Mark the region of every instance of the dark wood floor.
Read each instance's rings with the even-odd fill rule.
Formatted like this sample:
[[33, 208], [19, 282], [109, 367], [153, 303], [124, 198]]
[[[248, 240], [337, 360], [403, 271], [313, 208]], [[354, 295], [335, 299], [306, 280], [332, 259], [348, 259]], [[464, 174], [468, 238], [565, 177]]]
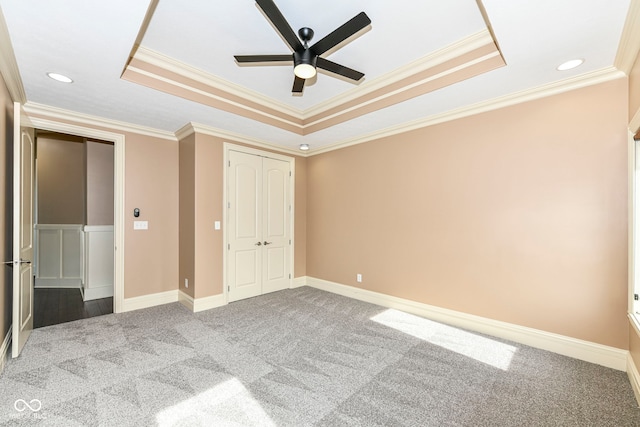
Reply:
[[81, 293], [79, 289], [49, 288], [36, 288], [34, 291], [34, 328], [38, 328], [76, 320], [113, 313], [113, 297], [83, 302]]

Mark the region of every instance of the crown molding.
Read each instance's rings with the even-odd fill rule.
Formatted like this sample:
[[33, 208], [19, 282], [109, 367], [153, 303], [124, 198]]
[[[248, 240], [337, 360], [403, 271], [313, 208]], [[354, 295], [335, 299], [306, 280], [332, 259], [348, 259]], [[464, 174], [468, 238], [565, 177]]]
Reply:
[[[135, 53], [134, 58], [151, 65], [245, 99], [249, 99], [265, 107], [270, 108], [302, 120], [306, 119], [367, 95], [399, 82], [411, 76], [468, 53], [487, 45], [493, 44], [497, 46], [489, 30], [485, 29], [459, 41], [403, 66], [375, 79], [353, 88], [343, 93], [306, 110], [302, 111], [254, 91], [245, 88], [150, 49], [140, 46]], [[144, 72], [136, 67], [128, 66], [138, 72]]]
[[32, 102], [27, 102], [23, 107], [28, 116], [37, 116], [54, 120], [58, 120], [69, 121], [85, 125], [110, 129], [122, 132], [133, 133], [173, 141], [177, 141], [175, 134], [172, 132], [160, 130], [152, 128], [90, 115]]
[[640, 50], [640, 0], [631, 0], [628, 13], [625, 22], [617, 53], [615, 59], [614, 64], [616, 68], [622, 71], [628, 76], [635, 62]]
[[293, 116], [299, 119], [301, 114], [300, 110], [279, 102], [258, 92], [246, 88], [189, 65], [185, 63], [142, 46], [139, 46], [134, 56], [134, 58], [146, 63], [198, 82], [239, 97], [250, 100], [259, 104], [267, 108], [273, 109], [287, 115]]
[[17, 62], [4, 16], [0, 8], [0, 73], [4, 79], [6, 86], [13, 101], [24, 104], [27, 99]]
[[216, 108], [244, 116], [303, 136], [405, 100], [414, 96], [438, 89], [443, 85], [451, 84], [505, 65], [503, 58], [490, 31], [485, 29], [478, 32], [379, 77], [360, 85], [304, 111], [221, 78], [165, 55], [142, 46], [138, 47], [122, 75], [123, 79], [140, 84]]
[[347, 113], [361, 109], [369, 105], [377, 103], [404, 93], [413, 89], [416, 89], [431, 82], [433, 82], [451, 75], [455, 75], [456, 73], [490, 61], [498, 58], [502, 59], [500, 52], [495, 51], [480, 57], [433, 75], [430, 75], [420, 80], [402, 87], [390, 92], [384, 93], [377, 97], [360, 103], [351, 107], [342, 109], [338, 112], [328, 115], [306, 123], [305, 126], [311, 126], [328, 121], [335, 117], [339, 117]]
[[603, 69], [577, 76], [572, 78], [499, 97], [486, 101], [463, 107], [402, 124], [319, 148], [308, 153], [311, 156], [324, 153], [407, 132], [466, 117], [543, 98], [625, 77], [624, 73], [615, 67], [608, 67]]
[[[215, 101], [221, 102], [229, 106], [236, 107], [247, 112], [252, 113], [270, 120], [282, 123], [285, 126], [293, 127], [295, 131], [301, 132], [303, 128], [302, 125], [286, 118], [279, 117], [275, 115], [226, 98], [226, 97], [218, 95], [212, 93], [161, 75], [131, 65], [127, 65], [127, 72], [133, 73], [167, 84], [176, 88], [208, 98]], [[135, 80], [129, 80], [135, 82]]]
[[307, 157], [309, 153], [303, 153], [295, 149], [289, 148], [266, 141], [250, 137], [237, 133], [228, 131], [202, 124], [190, 122], [177, 131], [175, 135], [178, 140], [182, 140], [192, 134], [201, 134], [220, 138], [228, 142], [233, 142], [240, 143], [256, 147], [302, 157]]
[[345, 104], [399, 82], [409, 77], [427, 70], [445, 62], [461, 56], [487, 45], [492, 44], [497, 45], [494, 40], [489, 31], [485, 29], [477, 33], [471, 35], [459, 41], [403, 66], [375, 79], [364, 83], [326, 101], [320, 103], [304, 111], [301, 116], [305, 120], [309, 118]]

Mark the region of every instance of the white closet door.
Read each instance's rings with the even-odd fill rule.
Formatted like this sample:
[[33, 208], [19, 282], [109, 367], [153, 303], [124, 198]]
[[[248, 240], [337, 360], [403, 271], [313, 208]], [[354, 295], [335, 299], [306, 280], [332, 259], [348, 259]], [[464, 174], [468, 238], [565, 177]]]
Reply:
[[234, 151], [229, 151], [228, 187], [228, 264], [227, 268], [228, 284], [228, 298], [230, 302], [288, 288], [290, 284], [290, 230], [291, 226], [290, 193], [290, 162]]
[[229, 158], [230, 164], [228, 173], [229, 187], [228, 237], [229, 249], [228, 260], [229, 302], [260, 295], [262, 291], [262, 218], [261, 214], [262, 200], [262, 161], [260, 157], [230, 150]]
[[290, 167], [288, 162], [269, 158], [263, 158], [263, 208], [262, 212], [263, 224], [263, 254], [262, 283], [263, 293], [266, 293], [289, 288], [289, 258], [290, 238], [289, 234], [290, 226], [289, 173]]

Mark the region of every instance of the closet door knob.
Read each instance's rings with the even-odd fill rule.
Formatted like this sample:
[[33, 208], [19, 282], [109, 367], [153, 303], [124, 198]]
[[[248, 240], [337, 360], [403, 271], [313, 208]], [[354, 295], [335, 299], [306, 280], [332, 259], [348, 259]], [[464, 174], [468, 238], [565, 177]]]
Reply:
[[258, 242], [254, 245], [259, 246], [263, 245], [262, 244], [262, 242]]
[[267, 245], [272, 244], [272, 242], [270, 242], [264, 241], [264, 245], [266, 246]]

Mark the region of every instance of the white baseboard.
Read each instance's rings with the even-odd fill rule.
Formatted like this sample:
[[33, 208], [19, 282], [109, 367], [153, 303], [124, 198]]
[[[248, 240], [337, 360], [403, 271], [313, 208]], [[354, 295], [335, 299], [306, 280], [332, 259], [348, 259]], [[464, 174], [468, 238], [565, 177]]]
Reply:
[[80, 288], [82, 285], [82, 280], [79, 278], [57, 279], [36, 278], [34, 282], [34, 288]]
[[630, 353], [629, 353], [627, 357], [627, 372], [636, 400], [640, 404], [640, 374]]
[[12, 332], [12, 327], [10, 324], [7, 334], [4, 339], [0, 348], [0, 374], [3, 372], [6, 362], [9, 356], [9, 350], [11, 342]]
[[194, 298], [187, 294], [183, 291], [179, 289], [178, 298], [179, 302], [182, 304], [191, 311], [194, 311]]
[[114, 289], [113, 284], [109, 286], [104, 286], [93, 288], [83, 288], [83, 301], [87, 301], [92, 300], [110, 297], [114, 296]]
[[291, 289], [302, 287], [307, 285], [307, 276], [299, 276], [301, 277], [297, 277], [292, 280]]
[[131, 298], [125, 298], [124, 301], [122, 312], [124, 312], [156, 306], [176, 302], [178, 302], [178, 290], [174, 290]]
[[198, 312], [219, 307], [223, 306], [228, 304], [224, 295], [225, 294], [219, 294], [217, 295], [195, 299], [193, 311]]
[[207, 297], [195, 299], [190, 296], [181, 290], [179, 292], [179, 301], [184, 305], [190, 310], [194, 312], [198, 312], [206, 310], [223, 306], [227, 304], [224, 294], [221, 294]]
[[389, 308], [393, 308], [446, 324], [512, 341], [592, 363], [601, 365], [626, 372], [628, 351], [587, 341], [526, 327], [442, 308], [366, 290], [311, 277], [307, 277], [306, 281], [308, 286]]

